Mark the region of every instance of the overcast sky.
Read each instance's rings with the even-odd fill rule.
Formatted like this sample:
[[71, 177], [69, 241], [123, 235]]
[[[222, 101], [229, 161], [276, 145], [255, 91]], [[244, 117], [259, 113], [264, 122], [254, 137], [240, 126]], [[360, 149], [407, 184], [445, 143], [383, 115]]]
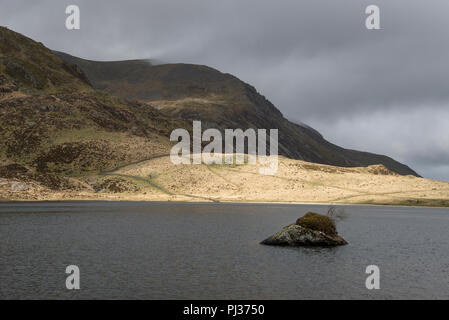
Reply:
[[[287, 118], [305, 123], [320, 131], [328, 140], [344, 147], [388, 155], [410, 166], [425, 177], [449, 180], [449, 1], [445, 0], [276, 0], [127, 0], [73, 0], [69, 1], [53, 0], [0, 0], [0, 24], [42, 42], [50, 48], [93, 60], [115, 60], [139, 58], [153, 58], [169, 62], [183, 62], [209, 65], [223, 72], [231, 73], [254, 86], [280, 109]], [[65, 7], [71, 4], [79, 5], [81, 12], [81, 30], [69, 31], [65, 28]], [[365, 25], [365, 8], [371, 4], [379, 5], [381, 12], [381, 30], [366, 30]]]

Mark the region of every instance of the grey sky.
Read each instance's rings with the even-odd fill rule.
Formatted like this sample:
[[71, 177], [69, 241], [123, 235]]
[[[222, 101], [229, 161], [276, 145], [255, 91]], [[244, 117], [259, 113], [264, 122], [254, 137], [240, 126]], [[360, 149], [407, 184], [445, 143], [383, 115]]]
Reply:
[[[330, 0], [153, 0], [139, 1], [93, 0], [49, 1], [0, 0], [0, 23], [43, 43], [48, 47], [85, 58], [100, 60], [113, 60], [139, 58], [154, 58], [169, 62], [183, 62], [205, 64], [235, 75], [254, 86], [280, 109], [288, 119], [304, 122], [320, 131], [327, 139], [344, 147], [386, 154], [409, 165], [421, 174], [427, 177], [449, 180], [449, 1], [445, 0], [344, 0], [340, 1]], [[69, 31], [65, 29], [65, 6], [76, 3], [81, 8], [81, 31]], [[365, 7], [370, 4], [377, 4], [381, 10], [381, 30], [371, 31], [365, 29]]]

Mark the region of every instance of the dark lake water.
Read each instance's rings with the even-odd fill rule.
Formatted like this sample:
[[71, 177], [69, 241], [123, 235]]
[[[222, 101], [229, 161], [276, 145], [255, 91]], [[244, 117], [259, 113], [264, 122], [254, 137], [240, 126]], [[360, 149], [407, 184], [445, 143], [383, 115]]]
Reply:
[[[355, 206], [344, 207], [349, 217], [338, 225], [339, 232], [350, 245], [334, 248], [295, 248], [263, 246], [258, 242], [292, 222], [309, 210], [325, 213], [328, 206], [272, 204], [150, 203], [138, 202], [61, 202], [57, 203], [0, 203], [0, 299], [119, 299], [392, 299], [449, 299], [449, 210], [443, 209]], [[81, 290], [67, 290], [65, 267], [76, 264], [80, 269]], [[365, 286], [366, 275], [365, 270], [368, 265], [377, 265], [380, 269], [380, 290], [368, 290]]]

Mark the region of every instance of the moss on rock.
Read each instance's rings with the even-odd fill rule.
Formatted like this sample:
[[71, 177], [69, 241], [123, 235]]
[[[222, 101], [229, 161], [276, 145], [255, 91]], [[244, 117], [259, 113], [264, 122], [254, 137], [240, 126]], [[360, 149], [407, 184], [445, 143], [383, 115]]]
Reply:
[[319, 231], [332, 236], [337, 235], [337, 231], [336, 228], [335, 223], [330, 217], [311, 212], [307, 212], [302, 218], [297, 219], [296, 224], [303, 227], [308, 228], [312, 230]]

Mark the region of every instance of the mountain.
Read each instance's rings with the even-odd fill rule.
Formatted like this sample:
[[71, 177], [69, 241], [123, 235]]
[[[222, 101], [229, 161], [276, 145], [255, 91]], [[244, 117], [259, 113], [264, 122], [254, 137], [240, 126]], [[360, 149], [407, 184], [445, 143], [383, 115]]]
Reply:
[[329, 142], [315, 130], [307, 126], [294, 123], [285, 118], [279, 110], [253, 87], [233, 76], [206, 66], [187, 64], [154, 64], [149, 60], [138, 60], [101, 62], [82, 59], [60, 52], [54, 51], [56, 55], [82, 71], [95, 89], [127, 99], [135, 99], [155, 108], [171, 119], [201, 120], [204, 128], [232, 129], [239, 128], [244, 129], [251, 128], [279, 129], [279, 153], [287, 157], [310, 162], [346, 167], [356, 167], [380, 164], [401, 175], [420, 176], [409, 167], [386, 156], [342, 148]]
[[182, 120], [173, 120], [147, 104], [136, 101], [130, 101], [95, 90], [81, 69], [64, 61], [43, 45], [4, 27], [0, 27], [0, 165], [21, 164], [9, 167], [13, 172], [8, 173], [1, 170], [5, 176], [20, 174], [26, 171], [29, 178], [37, 177], [44, 179], [42, 175], [68, 176], [86, 172], [97, 172], [170, 152], [171, 143], [167, 137], [174, 128], [192, 125]]
[[51, 51], [42, 44], [6, 28], [0, 26], [0, 166], [15, 164], [25, 167], [6, 167], [13, 169], [12, 176], [23, 173], [26, 167], [27, 176], [52, 181], [47, 175], [74, 177], [81, 174], [101, 172], [169, 153], [172, 144], [168, 138], [174, 128], [191, 128], [191, 120], [202, 120], [204, 128], [279, 128], [279, 150], [281, 154], [291, 158], [325, 164], [352, 167], [382, 164], [391, 170], [400, 174], [417, 175], [413, 170], [385, 156], [343, 149], [328, 142], [316, 131], [305, 126], [295, 124], [284, 118], [279, 110], [251, 86], [230, 75], [205, 66], [182, 64], [168, 64], [156, 65], [147, 60], [104, 62], [90, 61]]

